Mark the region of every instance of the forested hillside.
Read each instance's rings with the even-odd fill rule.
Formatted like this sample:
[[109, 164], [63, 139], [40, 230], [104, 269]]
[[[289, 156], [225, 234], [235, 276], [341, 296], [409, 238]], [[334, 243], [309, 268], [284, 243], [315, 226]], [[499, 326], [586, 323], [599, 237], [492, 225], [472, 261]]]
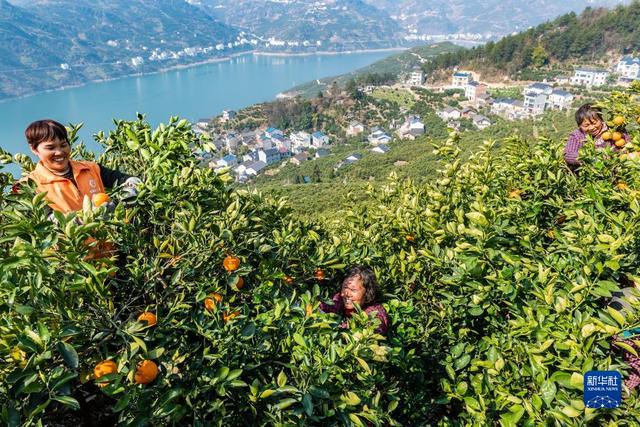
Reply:
[[528, 67], [541, 67], [551, 63], [566, 61], [588, 61], [594, 63], [609, 63], [622, 54], [637, 52], [640, 48], [640, 2], [636, 1], [627, 6], [619, 6], [612, 10], [597, 8], [589, 8], [579, 15], [572, 12], [554, 20], [518, 34], [506, 37], [497, 42], [490, 42], [483, 46], [467, 50], [446, 53], [427, 62], [424, 66], [425, 71], [432, 73], [456, 66], [470, 68], [488, 74], [513, 74]]

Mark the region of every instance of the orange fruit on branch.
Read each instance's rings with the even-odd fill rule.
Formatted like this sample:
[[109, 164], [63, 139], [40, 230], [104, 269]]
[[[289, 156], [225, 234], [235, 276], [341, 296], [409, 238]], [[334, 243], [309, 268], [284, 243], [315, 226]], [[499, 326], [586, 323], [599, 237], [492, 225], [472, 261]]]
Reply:
[[615, 142], [615, 146], [619, 148], [621, 148], [625, 146], [626, 144], [626, 140], [624, 139], [620, 139], [616, 141]]
[[214, 310], [217, 304], [217, 303], [221, 302], [223, 298], [221, 294], [215, 293], [211, 293], [208, 298], [205, 298], [204, 303], [206, 309], [210, 311]]
[[109, 202], [110, 201], [110, 197], [105, 193], [98, 193], [93, 196], [93, 202], [94, 206], [98, 207]]
[[157, 322], [157, 318], [155, 314], [151, 312], [143, 312], [138, 316], [137, 320], [141, 322], [146, 322], [148, 327], [149, 326], [154, 326]]
[[614, 125], [619, 126], [621, 126], [625, 124], [625, 118], [622, 116], [615, 116], [613, 120]]
[[321, 281], [325, 279], [325, 274], [323, 270], [321, 269], [316, 269], [314, 273], [314, 277], [318, 280]]
[[615, 142], [620, 140], [624, 138], [623, 137], [622, 133], [618, 132], [613, 132], [612, 137], [613, 141]]
[[136, 371], [134, 375], [134, 381], [138, 384], [149, 384], [155, 380], [159, 372], [158, 367], [156, 363], [150, 360], [144, 360], [138, 364]]
[[284, 277], [284, 281], [288, 284], [293, 284], [294, 282], [294, 278], [290, 276], [288, 276], [288, 275]]
[[[117, 373], [117, 366], [115, 362], [111, 360], [106, 360], [97, 364], [94, 368], [94, 379], [98, 379], [103, 376], [114, 373]], [[99, 387], [104, 387], [109, 383], [105, 382], [97, 383]]]
[[414, 235], [410, 234], [409, 234], [405, 236], [405, 239], [409, 242], [414, 242], [415, 240], [415, 239]]
[[223, 264], [224, 269], [229, 272], [236, 271], [240, 266], [240, 259], [237, 257], [229, 255], [224, 259]]
[[605, 131], [601, 136], [601, 138], [605, 141], [611, 140], [613, 136], [611, 131]]
[[235, 312], [227, 313], [223, 314], [223, 319], [226, 323], [227, 322], [233, 319], [239, 315], [240, 313], [240, 311], [233, 311]]

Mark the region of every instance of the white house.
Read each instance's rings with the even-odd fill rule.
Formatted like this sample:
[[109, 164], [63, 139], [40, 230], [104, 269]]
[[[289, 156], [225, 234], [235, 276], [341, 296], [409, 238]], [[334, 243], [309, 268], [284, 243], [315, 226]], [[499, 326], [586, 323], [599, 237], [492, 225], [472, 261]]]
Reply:
[[352, 121], [347, 128], [346, 133], [347, 136], [354, 136], [364, 132], [365, 128], [363, 124], [357, 121]]
[[329, 137], [321, 131], [317, 131], [312, 134], [312, 144], [313, 146], [318, 148], [323, 146], [329, 144]]
[[350, 155], [343, 161], [347, 164], [352, 163], [353, 163], [361, 159], [362, 157], [362, 155], [358, 153], [354, 153]]
[[277, 148], [270, 148], [272, 149], [262, 150], [258, 151], [258, 160], [265, 163], [266, 165], [270, 165], [276, 163], [280, 161], [280, 154]]
[[491, 113], [494, 114], [499, 115], [510, 120], [524, 118], [526, 114], [524, 107], [523, 101], [513, 99], [509, 98], [497, 98], [493, 103], [491, 109]]
[[413, 68], [413, 69], [409, 75], [407, 80], [407, 84], [411, 86], [421, 86], [424, 84], [425, 80], [425, 76], [423, 70], [419, 67], [417, 66]]
[[588, 68], [579, 68], [575, 70], [574, 75], [571, 79], [571, 85], [580, 85], [590, 87], [595, 87], [604, 85], [609, 75], [608, 71], [602, 69]]
[[404, 123], [402, 124], [397, 133], [401, 139], [407, 139], [414, 140], [416, 137], [425, 133], [425, 125], [423, 124], [418, 116], [411, 115], [407, 117]]
[[456, 120], [461, 118], [461, 113], [458, 109], [448, 106], [443, 110], [439, 112], [438, 111], [438, 116], [445, 121], [452, 120]]
[[246, 175], [254, 175], [254, 176], [261, 172], [267, 165], [267, 164], [261, 161], [259, 161], [251, 164], [245, 171]]
[[283, 132], [279, 129], [273, 127], [269, 127], [264, 133], [265, 136], [269, 138], [273, 138], [277, 136], [282, 137], [284, 136]]
[[308, 160], [309, 160], [309, 153], [305, 151], [304, 151], [300, 153], [291, 158], [290, 162], [293, 164], [298, 165]]
[[368, 137], [368, 142], [373, 145], [384, 144], [389, 143], [392, 139], [386, 132], [381, 129], [377, 129], [372, 132]]
[[619, 62], [617, 63], [615, 71], [622, 77], [629, 79], [640, 79], [640, 58], [635, 58], [629, 55], [621, 58]]
[[226, 122], [235, 118], [237, 114], [235, 111], [231, 110], [223, 110], [221, 120], [222, 122]]
[[486, 94], [487, 90], [487, 85], [476, 81], [471, 81], [465, 85], [465, 96], [468, 100], [472, 101], [476, 101], [478, 96]]
[[464, 89], [468, 83], [472, 81], [472, 74], [467, 72], [457, 72], [452, 75], [452, 86], [458, 88], [462, 88]]
[[236, 156], [232, 154], [228, 154], [221, 159], [217, 161], [217, 166], [222, 167], [233, 167], [237, 165], [238, 163], [237, 158]]
[[543, 113], [547, 104], [547, 95], [541, 93], [532, 92], [525, 94], [523, 105], [526, 112], [533, 116], [539, 115]]
[[381, 154], [385, 154], [390, 151], [390, 147], [388, 145], [384, 144], [381, 144], [371, 149], [372, 152]]
[[291, 144], [293, 149], [298, 151], [303, 148], [309, 148], [311, 145], [311, 136], [308, 132], [300, 131], [290, 135]]
[[486, 117], [482, 115], [478, 114], [476, 115], [475, 115], [471, 118], [473, 123], [477, 128], [481, 130], [491, 126], [491, 121]]
[[569, 92], [562, 90], [558, 89], [554, 89], [549, 96], [548, 100], [548, 104], [551, 108], [555, 109], [564, 110], [570, 108], [573, 102], [574, 98], [573, 94]]
[[545, 83], [536, 82], [527, 86], [523, 90], [523, 95], [532, 94], [539, 94], [550, 95], [553, 90], [552, 86]]

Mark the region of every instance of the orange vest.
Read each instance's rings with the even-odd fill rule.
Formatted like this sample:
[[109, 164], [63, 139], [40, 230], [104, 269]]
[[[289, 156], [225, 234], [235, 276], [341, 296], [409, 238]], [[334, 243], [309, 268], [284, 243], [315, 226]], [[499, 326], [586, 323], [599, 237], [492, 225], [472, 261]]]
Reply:
[[98, 164], [94, 162], [70, 160], [70, 164], [77, 187], [71, 180], [55, 175], [39, 162], [34, 170], [29, 174], [28, 179], [35, 181], [37, 192], [46, 192], [46, 198], [49, 204], [52, 209], [66, 213], [74, 211], [78, 211], [82, 209], [84, 196], [91, 198], [96, 194], [105, 192], [104, 186], [100, 174], [100, 168]]

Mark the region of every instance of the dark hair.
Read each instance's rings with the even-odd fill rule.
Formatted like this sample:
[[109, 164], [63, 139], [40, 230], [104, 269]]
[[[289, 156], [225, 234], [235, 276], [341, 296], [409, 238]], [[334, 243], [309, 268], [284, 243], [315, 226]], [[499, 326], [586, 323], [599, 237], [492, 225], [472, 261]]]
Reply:
[[370, 304], [375, 301], [377, 294], [378, 287], [375, 275], [373, 271], [370, 267], [362, 266], [359, 265], [350, 267], [346, 272], [344, 277], [341, 283], [343, 283], [348, 279], [352, 277], [359, 277], [362, 279], [365, 290], [364, 303], [366, 304]]
[[68, 134], [66, 128], [58, 122], [49, 119], [33, 121], [25, 130], [25, 134], [28, 144], [35, 150], [40, 143], [47, 141], [59, 140], [68, 142]]
[[575, 119], [578, 126], [580, 126], [585, 119], [594, 120], [594, 119], [598, 120], [603, 121], [602, 117], [602, 113], [599, 107], [594, 106], [588, 103], [587, 103], [579, 107], [575, 114]]

